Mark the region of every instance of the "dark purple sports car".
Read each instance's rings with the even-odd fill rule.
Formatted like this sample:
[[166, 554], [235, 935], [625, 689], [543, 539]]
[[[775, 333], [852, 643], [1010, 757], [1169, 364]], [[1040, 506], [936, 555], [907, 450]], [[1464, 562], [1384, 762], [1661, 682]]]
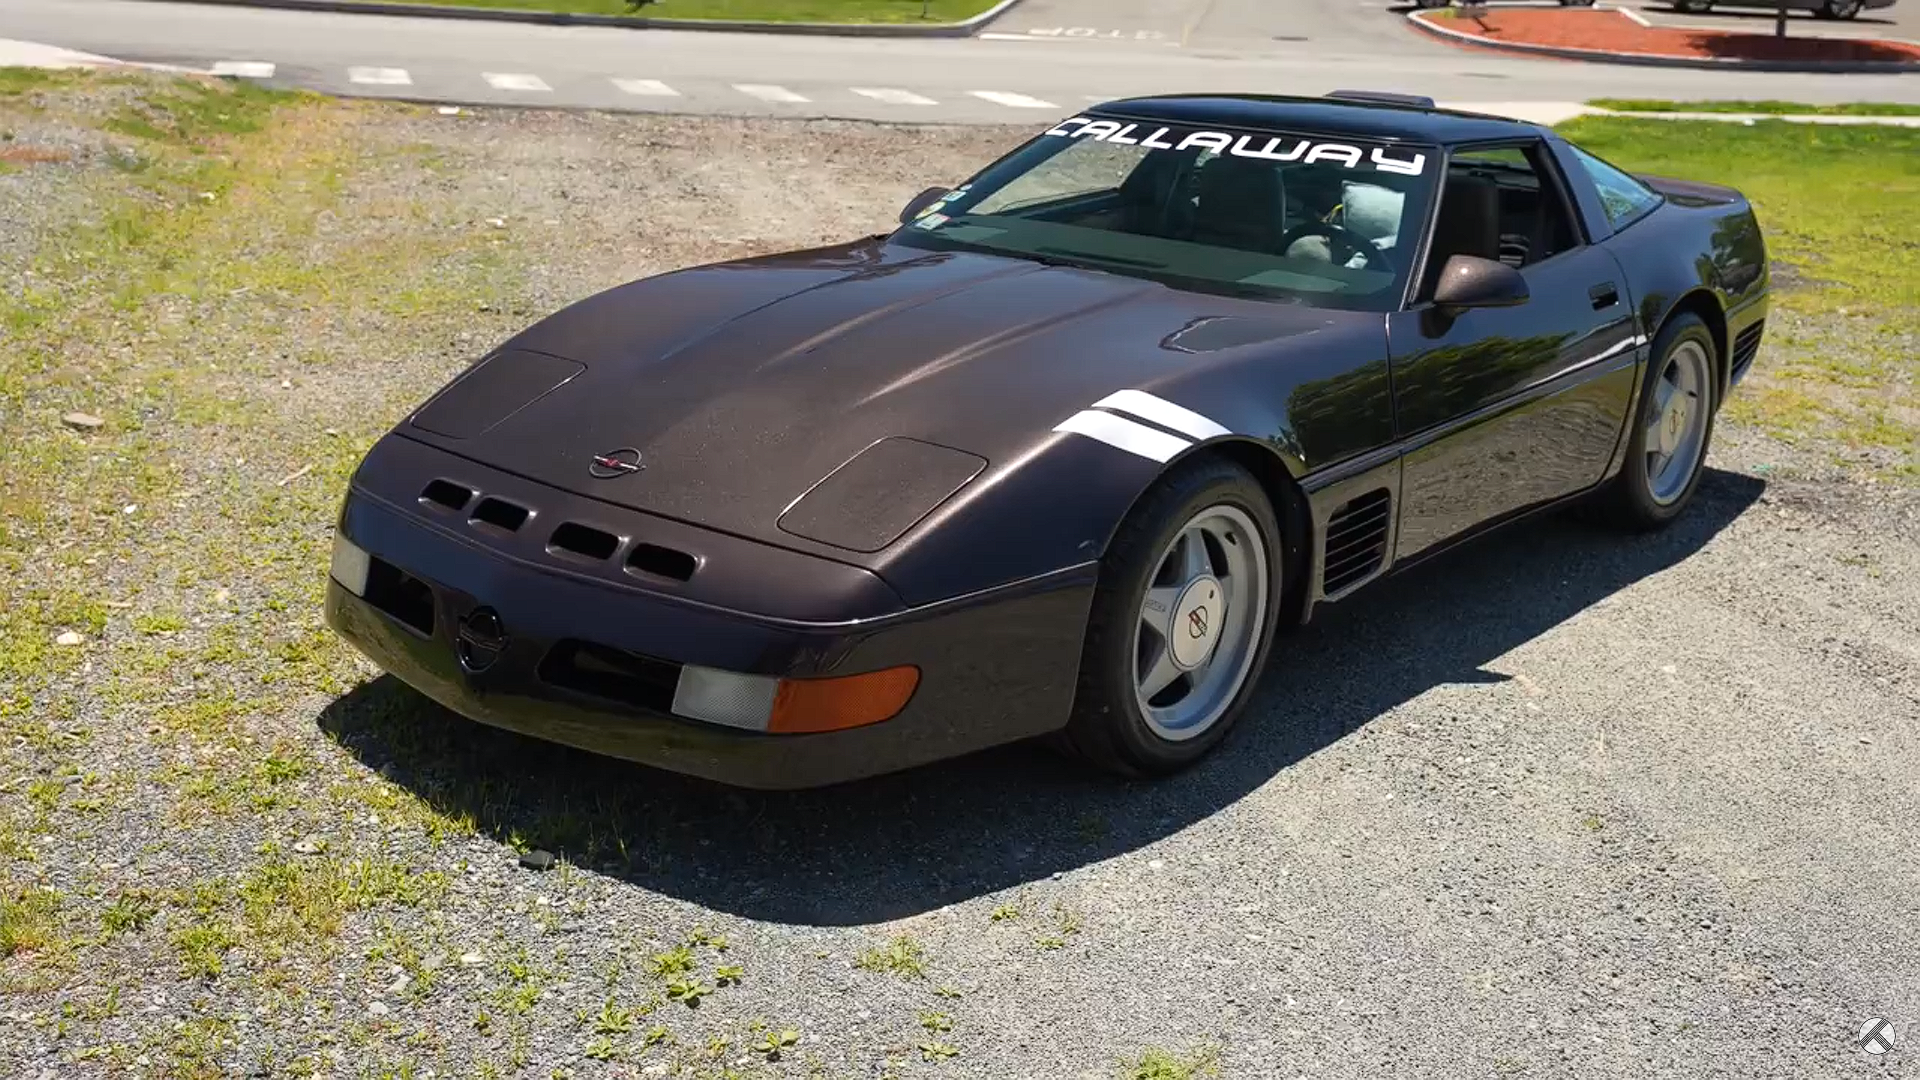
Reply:
[[1719, 404], [1755, 360], [1769, 300], [1767, 249], [1746, 199], [1725, 187], [1630, 175], [1534, 124], [1438, 109], [1429, 100], [1346, 91], [1323, 98], [1193, 95], [1116, 100], [1052, 125], [953, 189], [930, 188], [905, 207], [898, 230], [836, 246], [684, 269], [611, 289], [544, 318], [483, 357], [375, 444], [354, 476], [340, 514], [326, 605], [328, 623], [387, 671], [466, 717], [591, 750], [750, 787], [823, 785], [1040, 736], [1122, 775], [1168, 774], [1209, 753], [1243, 711], [1276, 634], [1394, 570], [1531, 511], [1589, 498], [1627, 529], [1657, 528], [1683, 512], [1697, 486]]

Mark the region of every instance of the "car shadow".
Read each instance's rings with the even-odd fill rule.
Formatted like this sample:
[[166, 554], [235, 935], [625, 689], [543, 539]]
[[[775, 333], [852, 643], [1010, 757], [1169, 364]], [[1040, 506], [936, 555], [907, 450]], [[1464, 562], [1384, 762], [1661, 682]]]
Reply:
[[1350, 603], [1324, 606], [1310, 625], [1279, 641], [1253, 707], [1219, 751], [1188, 772], [1156, 782], [1121, 782], [1096, 775], [1033, 745], [1006, 747], [900, 774], [808, 792], [740, 791], [566, 748], [462, 720], [386, 675], [364, 684], [324, 708], [318, 723], [339, 744], [443, 813], [472, 819], [482, 834], [504, 843], [545, 848], [581, 866], [672, 897], [746, 917], [804, 925], [855, 925], [906, 917], [1137, 850], [1222, 810], [1292, 765], [1437, 685], [1505, 681], [1482, 666], [1621, 589], [1687, 559], [1761, 496], [1763, 480], [1709, 468], [1688, 514], [1662, 533], [1625, 537], [1559, 513], [1521, 522], [1380, 583]]

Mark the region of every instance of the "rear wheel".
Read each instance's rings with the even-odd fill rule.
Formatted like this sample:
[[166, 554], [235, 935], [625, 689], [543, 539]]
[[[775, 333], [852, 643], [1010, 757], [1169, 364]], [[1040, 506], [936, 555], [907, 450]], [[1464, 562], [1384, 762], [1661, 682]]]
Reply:
[[1106, 771], [1131, 776], [1164, 775], [1192, 765], [1220, 742], [1244, 709], [1271, 647], [1282, 584], [1281, 529], [1263, 488], [1248, 471], [1230, 462], [1203, 457], [1162, 477], [1121, 526], [1104, 560], [1089, 622], [1073, 716], [1063, 734], [1066, 748]]
[[1859, 14], [1863, 6], [1862, 0], [1828, 0], [1814, 11], [1816, 17], [1834, 20], [1854, 19]]
[[1711, 0], [1673, 0], [1671, 5], [1674, 10], [1681, 13], [1703, 13], [1709, 10], [1712, 5]]
[[1692, 498], [1700, 480], [1714, 425], [1718, 371], [1714, 338], [1702, 318], [1687, 311], [1672, 318], [1655, 338], [1639, 411], [1631, 427], [1626, 459], [1607, 494], [1606, 515], [1616, 525], [1637, 530], [1658, 529], [1678, 517]]

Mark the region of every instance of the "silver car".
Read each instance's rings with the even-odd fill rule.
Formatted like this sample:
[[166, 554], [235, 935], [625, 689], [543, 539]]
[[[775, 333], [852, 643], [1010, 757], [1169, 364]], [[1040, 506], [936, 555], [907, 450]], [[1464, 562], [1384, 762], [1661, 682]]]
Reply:
[[[1831, 19], [1854, 19], [1863, 10], [1891, 7], [1895, 0], [1785, 0], [1785, 5], [1789, 10], [1810, 11], [1818, 18]], [[1778, 4], [1766, 0], [1735, 0], [1731, 3], [1714, 0], [1671, 0], [1670, 7], [1680, 13], [1702, 13], [1716, 7], [1777, 9]]]

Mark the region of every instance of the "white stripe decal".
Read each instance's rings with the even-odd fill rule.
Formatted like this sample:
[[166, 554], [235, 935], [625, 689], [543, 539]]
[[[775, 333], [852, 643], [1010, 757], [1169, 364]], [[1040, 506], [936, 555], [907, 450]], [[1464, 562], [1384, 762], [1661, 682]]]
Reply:
[[1055, 432], [1079, 434], [1131, 453], [1159, 462], [1165, 462], [1192, 445], [1188, 441], [1112, 414], [1088, 410], [1076, 414], [1053, 428]]
[[1117, 392], [1095, 403], [1092, 408], [1105, 408], [1123, 412], [1181, 432], [1195, 439], [1205, 439], [1230, 434], [1230, 430], [1205, 416], [1150, 394], [1135, 389], [1125, 389]]

